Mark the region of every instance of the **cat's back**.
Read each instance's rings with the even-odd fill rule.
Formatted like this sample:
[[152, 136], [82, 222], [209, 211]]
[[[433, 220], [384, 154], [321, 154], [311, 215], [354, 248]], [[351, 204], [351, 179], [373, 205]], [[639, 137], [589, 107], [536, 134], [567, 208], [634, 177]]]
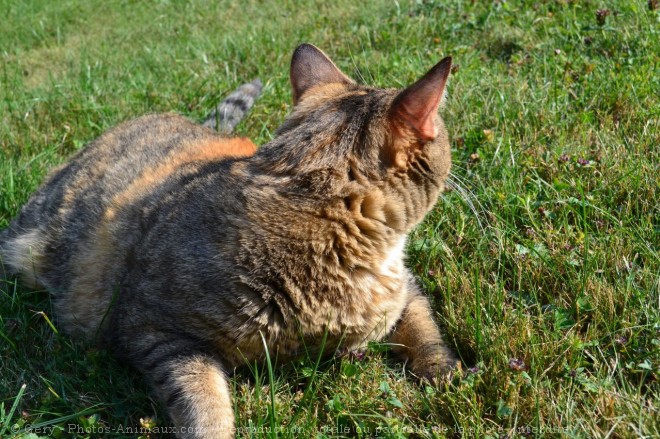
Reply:
[[130, 241], [129, 236], [121, 236], [119, 215], [130, 216], [145, 206], [145, 200], [161, 197], [176, 190], [182, 173], [193, 173], [197, 167], [231, 158], [251, 156], [257, 149], [249, 139], [223, 137], [214, 131], [175, 114], [161, 114], [144, 116], [122, 124], [108, 131], [92, 142], [61, 167], [53, 171], [10, 226], [0, 237], [0, 251], [3, 263], [13, 272], [20, 273], [27, 284], [43, 286], [54, 292], [57, 306], [58, 292], [90, 302], [98, 300], [99, 290], [108, 287], [104, 284], [115, 271], [110, 269], [122, 256], [116, 244], [123, 240]]
[[241, 156], [254, 154], [255, 146], [248, 139], [227, 139], [210, 130], [176, 114], [158, 114], [144, 116], [119, 125], [105, 133], [82, 150], [65, 165], [53, 173], [39, 191], [47, 200], [44, 206], [49, 210], [48, 214], [52, 216], [57, 208], [61, 213], [73, 207], [87, 207], [93, 212], [108, 205], [120, 194], [129, 190], [156, 184], [163, 181], [181, 164], [198, 160], [222, 159], [227, 156]]

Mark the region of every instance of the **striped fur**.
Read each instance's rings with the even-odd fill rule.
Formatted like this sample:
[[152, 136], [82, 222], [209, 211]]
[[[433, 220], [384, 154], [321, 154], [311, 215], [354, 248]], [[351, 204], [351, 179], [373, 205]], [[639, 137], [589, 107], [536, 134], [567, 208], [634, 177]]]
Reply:
[[[301, 45], [294, 54], [291, 71], [295, 108], [272, 141], [257, 150], [248, 139], [226, 139], [209, 128], [175, 115], [149, 115], [121, 125], [104, 134], [51, 174], [0, 238], [0, 256], [10, 272], [51, 290], [58, 324], [65, 332], [98, 342], [143, 373], [165, 405], [181, 437], [216, 438], [233, 437], [234, 420], [227, 377], [239, 364], [264, 358], [264, 340], [272, 356], [284, 360], [318, 348], [327, 335], [326, 350], [357, 347], [389, 336], [416, 374], [432, 378], [446, 373], [457, 363], [454, 355], [445, 345], [434, 322], [431, 309], [403, 263], [406, 236], [435, 204], [451, 165], [446, 131], [437, 111], [449, 73], [450, 61], [445, 59], [404, 92], [356, 85], [313, 45]], [[223, 120], [225, 112], [226, 105], [215, 112]], [[234, 126], [234, 116], [219, 126]]]
[[226, 133], [231, 133], [239, 121], [243, 119], [246, 113], [252, 106], [262, 89], [262, 83], [258, 78], [250, 83], [245, 84], [240, 87], [220, 103], [206, 119], [203, 125], [215, 130]]

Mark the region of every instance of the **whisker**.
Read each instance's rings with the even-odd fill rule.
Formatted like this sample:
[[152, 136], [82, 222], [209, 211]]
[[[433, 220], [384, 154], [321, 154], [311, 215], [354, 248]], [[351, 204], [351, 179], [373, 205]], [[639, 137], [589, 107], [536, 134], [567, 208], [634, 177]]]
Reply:
[[[458, 169], [467, 173], [469, 172], [468, 168], [457, 163], [453, 162], [452, 163], [451, 165], [452, 169]], [[451, 174], [454, 175], [456, 174]]]
[[463, 189], [471, 195], [471, 198], [475, 200], [479, 206], [482, 212], [487, 211], [471, 189], [469, 189], [471, 182], [466, 179], [466, 178], [456, 174], [450, 172], [450, 176], [454, 179], [456, 183], [461, 184]]
[[469, 195], [471, 200], [475, 201], [479, 208], [480, 213], [486, 218], [488, 217], [484, 214], [488, 211], [486, 209], [474, 192], [474, 191], [469, 188], [470, 183], [464, 178], [458, 175], [454, 175], [456, 182], [462, 189], [465, 192]]
[[[449, 177], [446, 181], [447, 186], [454, 190], [459, 194], [459, 198], [461, 198], [473, 213], [479, 227], [484, 234], [485, 230], [481, 218], [485, 210], [483, 206], [472, 191], [463, 186], [460, 181], [460, 177], [450, 173]], [[473, 200], [478, 204], [479, 208], [478, 210]]]

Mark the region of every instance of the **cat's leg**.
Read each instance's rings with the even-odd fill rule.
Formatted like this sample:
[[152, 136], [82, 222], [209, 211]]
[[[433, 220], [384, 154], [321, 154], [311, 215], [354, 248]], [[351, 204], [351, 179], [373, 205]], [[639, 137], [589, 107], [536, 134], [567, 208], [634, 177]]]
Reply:
[[419, 377], [433, 381], [448, 374], [460, 364], [453, 351], [445, 344], [438, 327], [433, 318], [429, 301], [421, 292], [412, 279], [409, 283], [409, 297], [407, 305], [400, 319], [388, 339], [392, 343], [394, 352], [398, 354], [408, 361], [412, 372]]
[[139, 370], [145, 374], [163, 403], [176, 429], [177, 437], [188, 439], [219, 439], [235, 437], [234, 414], [228, 377], [219, 361], [210, 355], [188, 348], [185, 343], [169, 339], [167, 342], [147, 345], [137, 365]]

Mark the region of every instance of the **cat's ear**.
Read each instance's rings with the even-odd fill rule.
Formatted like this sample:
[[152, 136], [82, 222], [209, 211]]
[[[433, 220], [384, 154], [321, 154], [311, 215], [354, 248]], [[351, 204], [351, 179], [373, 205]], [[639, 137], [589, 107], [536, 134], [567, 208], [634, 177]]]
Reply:
[[319, 49], [313, 45], [305, 43], [297, 47], [292, 58], [290, 72], [290, 78], [292, 86], [294, 104], [297, 104], [302, 95], [309, 89], [315, 86], [324, 84], [335, 83], [349, 84], [354, 82], [336, 67], [337, 66]]
[[396, 97], [391, 109], [391, 113], [395, 123], [405, 122], [421, 140], [433, 140], [437, 135], [437, 128], [435, 122], [436, 115], [443, 98], [447, 82], [451, 69], [452, 57], [446, 57], [437, 64], [419, 80], [404, 90]]

